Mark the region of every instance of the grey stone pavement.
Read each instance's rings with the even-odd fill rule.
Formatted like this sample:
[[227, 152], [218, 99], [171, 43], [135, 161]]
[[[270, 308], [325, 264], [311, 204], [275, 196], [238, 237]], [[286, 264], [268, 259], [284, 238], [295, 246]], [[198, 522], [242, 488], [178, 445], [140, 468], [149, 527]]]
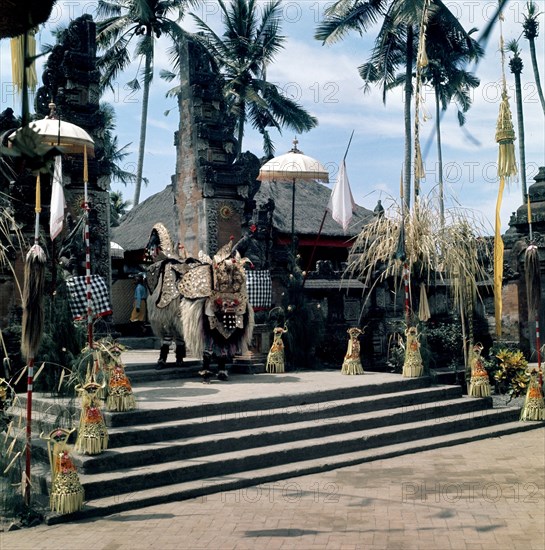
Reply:
[[541, 550], [545, 549], [545, 432], [544, 428], [362, 464], [217, 494], [120, 513], [108, 517], [50, 526], [45, 525], [8, 532], [0, 532], [0, 550], [134, 550], [153, 548], [164, 550], [222, 549], [296, 549], [359, 550], [370, 549], [497, 550], [510, 549]]

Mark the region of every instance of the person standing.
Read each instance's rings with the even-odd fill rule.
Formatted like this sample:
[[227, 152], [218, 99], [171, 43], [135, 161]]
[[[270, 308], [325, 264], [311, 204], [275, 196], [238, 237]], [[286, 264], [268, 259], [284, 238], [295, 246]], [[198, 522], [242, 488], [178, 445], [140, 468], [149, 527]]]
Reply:
[[134, 299], [133, 308], [130, 319], [130, 322], [134, 324], [137, 333], [145, 333], [144, 323], [146, 319], [146, 306], [147, 290], [144, 281], [144, 276], [141, 274], [137, 274], [135, 278], [136, 285], [134, 292]]

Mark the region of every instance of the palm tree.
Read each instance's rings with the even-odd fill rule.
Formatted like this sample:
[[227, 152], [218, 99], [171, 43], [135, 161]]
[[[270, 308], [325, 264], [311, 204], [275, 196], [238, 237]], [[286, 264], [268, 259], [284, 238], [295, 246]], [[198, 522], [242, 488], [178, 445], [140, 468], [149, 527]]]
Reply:
[[[456, 33], [443, 35], [443, 40], [438, 39], [436, 35], [445, 32], [440, 25], [435, 24], [433, 15], [428, 27], [427, 53], [429, 61], [423, 72], [423, 79], [433, 87], [435, 99], [435, 117], [438, 163], [439, 207], [441, 225], [444, 225], [445, 216], [444, 207], [444, 189], [441, 138], [441, 110], [445, 111], [453, 100], [458, 109], [457, 113], [460, 126], [465, 123], [465, 114], [471, 106], [471, 90], [479, 86], [480, 80], [473, 74], [463, 69], [469, 62], [476, 61], [484, 55], [484, 51], [474, 39], [467, 40], [463, 37], [461, 41]], [[468, 33], [469, 37], [477, 30], [472, 28]]]
[[[399, 67], [404, 67], [404, 96], [405, 147], [404, 162], [404, 184], [403, 203], [406, 211], [410, 208], [412, 139], [411, 108], [411, 100], [413, 92], [413, 69], [416, 58], [417, 43], [425, 0], [337, 0], [326, 12], [324, 20], [318, 26], [314, 37], [326, 44], [332, 44], [343, 38], [349, 31], [356, 31], [362, 34], [367, 33], [373, 25], [382, 20], [382, 24], [377, 34], [374, 46], [368, 61], [358, 68], [359, 72], [365, 83], [364, 90], [368, 92], [371, 83], [381, 85], [383, 92], [383, 101], [386, 101], [386, 92], [398, 83], [396, 75]], [[443, 36], [455, 33], [460, 39], [468, 35], [456, 18], [440, 0], [430, 0], [430, 17], [436, 18], [443, 30]]]
[[[132, 144], [129, 143], [120, 148], [118, 144], [118, 137], [114, 135], [115, 129], [115, 111], [111, 104], [105, 103], [101, 103], [99, 112], [102, 119], [102, 123], [100, 127], [101, 134], [97, 136], [100, 140], [100, 145], [96, 151], [96, 159], [98, 163], [99, 170], [99, 174], [109, 177], [110, 180], [120, 182], [125, 185], [136, 181], [136, 174], [123, 169], [120, 165], [125, 158], [130, 154], [127, 148]], [[146, 184], [148, 179], [142, 178]]]
[[[147, 124], [147, 118], [150, 88], [154, 72], [153, 65], [154, 59], [155, 39], [164, 34], [168, 36], [175, 46], [183, 38], [184, 32], [177, 22], [183, 17], [185, 8], [190, 4], [197, 3], [197, 0], [98, 0], [97, 17], [103, 19], [97, 21], [97, 44], [104, 52], [97, 64], [102, 73], [101, 80], [101, 90], [112, 85], [117, 76], [128, 67], [132, 60], [130, 49], [131, 42], [135, 43], [133, 53], [144, 65], [141, 75], [143, 89], [137, 169], [134, 198], [133, 202], [135, 206], [139, 203], [142, 180]], [[128, 83], [133, 90], [139, 89], [141, 85], [137, 77]], [[172, 48], [173, 63], [176, 67], [179, 62], [176, 48]], [[172, 20], [170, 16], [176, 12], [176, 19]]]
[[118, 191], [111, 191], [110, 194], [110, 226], [114, 227], [119, 225], [119, 221], [123, 215], [127, 213], [127, 210], [131, 203], [123, 198], [122, 192]]
[[267, 128], [272, 127], [281, 132], [281, 128], [288, 128], [298, 133], [308, 131], [317, 125], [317, 119], [309, 114], [301, 105], [281, 94], [279, 87], [266, 80], [266, 68], [273, 61], [276, 54], [283, 48], [284, 38], [280, 34], [281, 0], [272, 0], [263, 6], [258, 4], [258, 0], [230, 0], [228, 7], [223, 0], [218, 0], [223, 15], [224, 31], [221, 37], [217, 34], [199, 17], [192, 15], [201, 31], [200, 40], [208, 50], [223, 75], [225, 82], [223, 91], [229, 111], [236, 117], [237, 148], [236, 159], [240, 157], [245, 126], [248, 121], [262, 134], [266, 157], [274, 156], [274, 146]]
[[535, 46], [535, 39], [538, 35], [539, 25], [538, 18], [541, 13], [538, 13], [537, 7], [533, 0], [530, 0], [527, 4], [527, 14], [524, 15], [523, 30], [525, 38], [529, 41], [533, 72], [539, 97], [544, 114], [545, 114], [545, 99], [541, 85]]
[[526, 203], [527, 197], [526, 171], [525, 152], [525, 141], [523, 111], [522, 96], [521, 76], [523, 68], [523, 63], [520, 57], [520, 50], [517, 40], [511, 40], [506, 44], [505, 49], [513, 54], [509, 62], [510, 71], [514, 75], [515, 83], [515, 96], [517, 111], [517, 120], [519, 144], [519, 156], [521, 175], [521, 185], [523, 197], [523, 204]]
[[[340, 40], [350, 31], [356, 31], [364, 35], [376, 22], [383, 20], [375, 40], [375, 43], [368, 62], [357, 68], [365, 83], [364, 90], [369, 91], [370, 83], [379, 84], [383, 91], [383, 101], [386, 102], [386, 92], [395, 81], [398, 67], [405, 66], [405, 91], [404, 112], [405, 134], [404, 177], [404, 206], [407, 212], [410, 206], [412, 138], [411, 117], [411, 100], [413, 92], [412, 73], [415, 57], [414, 26], [419, 20], [416, 12], [423, 2], [418, 0], [357, 0], [353, 2], [338, 0], [325, 11], [325, 19], [317, 27], [315, 38], [326, 44], [332, 44]], [[412, 9], [412, 17], [407, 21], [407, 15]]]

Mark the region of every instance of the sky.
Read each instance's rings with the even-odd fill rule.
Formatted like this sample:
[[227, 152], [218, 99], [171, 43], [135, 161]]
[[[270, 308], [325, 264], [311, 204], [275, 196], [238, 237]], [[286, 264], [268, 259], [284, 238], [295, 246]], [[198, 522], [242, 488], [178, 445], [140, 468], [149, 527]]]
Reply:
[[[372, 28], [364, 37], [354, 32], [335, 45], [325, 46], [314, 38], [315, 29], [330, 2], [319, 0], [282, 0], [281, 32], [286, 38], [285, 47], [268, 68], [267, 77], [318, 119], [319, 127], [297, 137], [299, 150], [319, 160], [329, 171], [331, 189], [353, 130], [354, 135], [346, 160], [348, 178], [356, 203], [372, 210], [380, 199], [387, 210], [398, 201], [404, 149], [403, 97], [401, 89], [390, 93], [384, 105], [379, 88], [364, 94], [357, 67], [367, 60], [378, 28]], [[473, 93], [473, 103], [463, 129], [458, 126], [454, 105], [441, 118], [446, 208], [468, 215], [484, 234], [492, 234], [498, 187], [496, 168], [498, 146], [494, 139], [501, 95], [502, 67], [500, 51], [500, 26], [496, 25], [487, 45], [485, 58], [475, 67], [469, 67], [482, 81]], [[172, 137], [178, 126], [178, 113], [175, 100], [164, 96], [172, 85], [159, 79], [159, 70], [170, 66], [166, 41], [160, 38], [157, 49], [154, 80], [151, 92], [144, 174], [150, 184], [142, 189], [141, 201], [168, 186], [175, 169], [175, 150]], [[526, 0], [510, 0], [504, 11], [503, 40], [519, 39], [524, 68], [522, 76], [527, 174], [527, 186], [531, 185], [539, 166], [545, 166], [545, 118], [539, 102], [532, 70], [528, 43], [521, 34]], [[116, 131], [120, 145], [130, 144], [131, 153], [122, 164], [125, 169], [135, 171], [141, 106], [139, 94], [129, 91], [125, 84], [137, 74], [138, 66], [135, 62], [115, 83], [115, 93], [110, 92], [102, 98], [114, 106], [117, 117]], [[431, 90], [424, 88], [420, 131], [426, 177], [421, 183], [421, 195], [431, 198], [437, 190], [438, 181], [434, 127], [434, 99]], [[484, 29], [494, 13], [498, 0], [444, 0], [446, 4], [466, 28]], [[38, 46], [53, 43], [49, 30], [85, 13], [95, 14], [96, 1], [61, 1], [56, 4], [49, 20], [37, 35]], [[13, 93], [8, 39], [0, 40], [0, 110], [10, 107], [20, 113], [20, 103]], [[517, 180], [511, 182], [504, 194], [501, 211], [502, 231], [507, 229], [510, 215], [522, 204], [521, 182]], [[220, 35], [223, 30], [217, 1], [206, 0], [194, 11]], [[540, 34], [537, 39], [538, 63], [542, 70], [541, 79], [545, 84], [545, 0], [536, 0], [540, 13]], [[284, 129], [282, 133], [271, 132], [278, 156], [290, 150], [295, 134]], [[248, 129], [242, 148], [262, 157], [262, 136]], [[513, 77], [505, 57], [505, 71], [515, 131], [517, 127]], [[133, 200], [133, 186], [112, 182], [112, 190], [121, 191], [125, 199]], [[191, 17], [187, 16], [180, 24], [188, 31], [196, 30]], [[518, 162], [518, 142], [514, 142]]]

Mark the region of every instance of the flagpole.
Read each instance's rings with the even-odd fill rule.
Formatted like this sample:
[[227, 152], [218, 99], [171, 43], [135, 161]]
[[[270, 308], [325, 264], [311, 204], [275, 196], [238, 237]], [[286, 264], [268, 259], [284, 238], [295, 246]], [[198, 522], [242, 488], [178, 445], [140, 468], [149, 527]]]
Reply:
[[352, 130], [351, 136], [350, 136], [348, 144], [343, 158], [343, 162], [345, 161], [351, 144], [354, 133], [354, 130]]
[[[312, 265], [316, 249], [318, 244], [328, 211], [328, 207], [326, 206], [316, 238], [313, 247], [310, 258], [303, 276], [302, 289], [304, 288], [309, 271]], [[343, 163], [345, 162], [352, 140], [354, 133], [353, 129], [350, 138], [348, 144], [343, 157]]]

